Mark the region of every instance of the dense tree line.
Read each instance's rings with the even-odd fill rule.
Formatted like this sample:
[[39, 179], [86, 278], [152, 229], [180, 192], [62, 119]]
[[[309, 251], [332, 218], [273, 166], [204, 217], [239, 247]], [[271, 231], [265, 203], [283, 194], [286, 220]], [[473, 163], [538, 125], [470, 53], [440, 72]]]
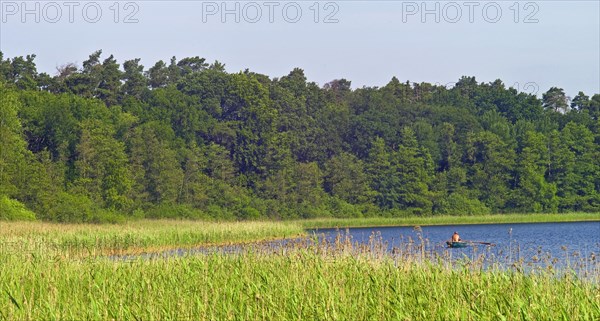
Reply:
[[587, 96], [582, 92], [570, 100], [561, 88], [550, 88], [541, 99], [505, 86], [500, 80], [479, 84], [474, 77], [463, 77], [451, 88], [423, 83], [400, 82], [395, 76], [386, 86], [351, 89], [351, 82], [342, 78], [320, 86], [307, 80], [302, 69], [295, 69], [279, 79], [252, 72], [227, 73], [222, 62], [208, 63], [200, 56], [159, 62], [146, 70], [138, 58], [119, 64], [112, 55], [104, 59], [98, 50], [79, 66], [69, 64], [59, 67], [55, 76], [37, 72], [34, 55], [4, 59], [0, 52], [0, 219], [39, 219], [59, 221], [116, 221], [131, 217], [172, 217], [229, 219], [339, 217], [455, 214], [472, 215], [494, 212], [600, 211], [600, 95]]

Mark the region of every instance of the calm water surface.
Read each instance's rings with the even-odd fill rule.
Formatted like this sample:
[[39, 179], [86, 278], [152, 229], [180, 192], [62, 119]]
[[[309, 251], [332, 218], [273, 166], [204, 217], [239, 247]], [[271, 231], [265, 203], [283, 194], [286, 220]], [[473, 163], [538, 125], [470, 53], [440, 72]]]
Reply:
[[[413, 252], [419, 254], [423, 253], [429, 258], [440, 258], [445, 261], [454, 262], [465, 259], [472, 261], [480, 261], [485, 266], [513, 267], [517, 264], [525, 269], [546, 268], [550, 266], [554, 269], [565, 271], [565, 267], [575, 270], [577, 274], [600, 282], [600, 222], [571, 222], [567, 223], [527, 223], [456, 225], [409, 227], [380, 227], [337, 229], [321, 229], [308, 231], [315, 236], [305, 242], [300, 239], [281, 240], [248, 245], [215, 246], [192, 249], [177, 249], [159, 253], [151, 253], [139, 255], [112, 257], [116, 259], [134, 259], [140, 257], [163, 257], [213, 253], [232, 254], [250, 250], [274, 252], [285, 252], [285, 247], [310, 246], [314, 241], [334, 243], [336, 238], [350, 241], [354, 244], [384, 244], [384, 248], [391, 254]], [[477, 245], [462, 248], [448, 249], [445, 243], [456, 230], [464, 241], [492, 242], [495, 246]]]
[[[366, 243], [373, 233], [381, 234], [382, 239], [392, 246], [410, 239], [418, 239], [419, 233], [433, 245], [444, 245], [454, 232], [458, 232], [463, 240], [477, 241], [494, 243], [501, 248], [511, 244], [521, 246], [522, 248], [541, 247], [545, 250], [556, 254], [564, 248], [573, 249], [598, 248], [600, 241], [600, 222], [569, 222], [567, 223], [526, 223], [455, 225], [437, 226], [421, 226], [421, 231], [412, 227], [381, 227], [353, 228], [347, 229], [355, 242]], [[346, 229], [341, 230], [335, 229], [321, 229], [311, 231], [320, 234], [324, 234], [328, 237], [335, 237], [340, 231], [345, 233]]]
[[[509, 263], [518, 262], [541, 265], [550, 263], [558, 268], [583, 262], [592, 266], [597, 266], [600, 259], [600, 222], [569, 222], [567, 223], [527, 223], [493, 224], [459, 225], [408, 227], [379, 227], [339, 229], [319, 229], [312, 232], [331, 241], [341, 233], [345, 237], [350, 237], [353, 243], [361, 243], [368, 244], [369, 240], [375, 238], [387, 243], [389, 251], [400, 248], [408, 242], [423, 244], [427, 251], [438, 253], [449, 253], [455, 258], [465, 257], [472, 258], [479, 254], [484, 252], [497, 263]], [[447, 249], [445, 243], [455, 231], [465, 240], [494, 243], [495, 246], [478, 245], [465, 248]]]

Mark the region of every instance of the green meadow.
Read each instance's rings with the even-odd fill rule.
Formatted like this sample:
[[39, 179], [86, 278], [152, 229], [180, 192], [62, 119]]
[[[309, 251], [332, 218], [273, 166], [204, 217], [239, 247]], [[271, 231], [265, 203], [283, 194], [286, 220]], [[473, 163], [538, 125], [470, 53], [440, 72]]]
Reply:
[[33, 222], [0, 222], [2, 251], [9, 254], [34, 251], [51, 252], [61, 256], [89, 256], [131, 254], [146, 252], [155, 252], [173, 248], [186, 248], [198, 246], [236, 244], [266, 240], [295, 237], [305, 234], [304, 229], [299, 224], [292, 222], [214, 222], [171, 220], [141, 220], [118, 224], [64, 224]]
[[570, 275], [559, 277], [549, 274], [526, 275], [510, 271], [485, 271], [469, 268], [447, 268], [433, 263], [399, 262], [387, 257], [377, 259], [340, 253], [324, 255], [308, 250], [285, 254], [203, 255], [162, 259], [139, 259], [125, 262], [106, 260], [54, 260], [42, 257], [18, 258], [2, 258], [3, 272], [0, 281], [3, 292], [0, 302], [1, 318], [13, 320], [65, 319], [130, 320], [182, 319], [187, 320], [486, 320], [597, 320], [600, 316], [599, 286], [583, 282]]
[[189, 320], [526, 320], [600, 320], [600, 269], [595, 269], [590, 279], [582, 280], [573, 273], [556, 271], [550, 267], [526, 273], [519, 269], [483, 268], [479, 257], [451, 262], [442, 257], [424, 256], [418, 251], [404, 251], [399, 254], [390, 254], [375, 240], [368, 246], [360, 246], [342, 238], [330, 243], [317, 243], [309, 237], [282, 248], [251, 246], [229, 255], [219, 252], [167, 257], [114, 257], [115, 254], [133, 254], [179, 247], [241, 243], [302, 235], [304, 226], [298, 222], [271, 223], [261, 222], [238, 222], [141, 221], [117, 225], [64, 225], [44, 223], [1, 223], [0, 247], [0, 319], [17, 320], [89, 319], [94, 320], [147, 320], [166, 319]]

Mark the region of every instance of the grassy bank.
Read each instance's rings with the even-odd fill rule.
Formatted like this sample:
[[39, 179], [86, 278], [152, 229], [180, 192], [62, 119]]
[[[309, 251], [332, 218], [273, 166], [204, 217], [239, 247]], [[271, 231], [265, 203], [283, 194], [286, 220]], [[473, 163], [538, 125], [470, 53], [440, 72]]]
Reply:
[[461, 267], [447, 267], [442, 264], [395, 259], [387, 256], [352, 255], [342, 252], [323, 252], [316, 248], [278, 253], [249, 253], [237, 255], [213, 255], [130, 261], [92, 260], [51, 260], [43, 255], [25, 258], [2, 256], [0, 262], [3, 270], [0, 276], [0, 318], [14, 320], [61, 319], [118, 320], [132, 319], [225, 320], [554, 320], [598, 320], [600, 316], [599, 286], [581, 281], [569, 275], [558, 277], [550, 273], [526, 275], [518, 272], [493, 270], [483, 271], [466, 263]]
[[586, 261], [589, 280], [579, 280], [573, 274], [557, 272], [552, 268], [543, 268], [534, 273], [522, 273], [519, 266], [510, 269], [482, 268], [482, 258], [451, 260], [452, 250], [441, 256], [430, 256], [419, 250], [418, 244], [409, 244], [394, 255], [386, 251], [383, 242], [357, 246], [347, 239], [317, 244], [305, 240], [285, 248], [254, 247], [249, 250], [226, 255], [216, 253], [164, 258], [110, 259], [97, 254], [142, 251], [153, 248], [215, 243], [229, 243], [294, 235], [303, 231], [298, 223], [217, 223], [170, 221], [141, 221], [122, 225], [63, 225], [40, 223], [0, 223], [0, 268], [0, 319], [17, 320], [61, 319], [120, 320], [140, 319], [217, 320], [569, 320], [600, 320], [600, 263]]
[[0, 222], [0, 253], [11, 253], [21, 251], [29, 252], [42, 251], [50, 251], [58, 255], [85, 256], [106, 255], [158, 251], [175, 247], [183, 248], [201, 245], [241, 243], [290, 237], [304, 234], [302, 227], [296, 223], [290, 222], [225, 222], [221, 223], [213, 222], [167, 220], [140, 220], [117, 225], [69, 224], [60, 224], [33, 222]]
[[276, 222], [216, 222], [169, 220], [137, 220], [115, 225], [79, 224], [62, 224], [35, 222], [10, 222], [0, 221], [0, 252], [30, 251], [41, 250], [52, 251], [58, 255], [77, 256], [89, 256], [119, 254], [132, 254], [144, 252], [153, 252], [175, 248], [186, 248], [204, 245], [242, 243], [293, 237], [305, 234], [305, 229], [347, 227], [398, 226], [501, 223], [550, 222], [589, 221], [600, 221], [600, 214], [569, 213], [567, 214], [538, 214], [508, 215], [417, 217], [393, 218], [320, 219]]
[[593, 221], [600, 221], [600, 213], [564, 213], [562, 214], [503, 214], [472, 216], [448, 216], [414, 217], [390, 218], [383, 217], [361, 218], [335, 219], [337, 218], [325, 219], [317, 219], [301, 221], [295, 221], [306, 229], [323, 228], [365, 227], [382, 226], [404, 226], [427, 225], [484, 224], [513, 223], [527, 223], [560, 222]]

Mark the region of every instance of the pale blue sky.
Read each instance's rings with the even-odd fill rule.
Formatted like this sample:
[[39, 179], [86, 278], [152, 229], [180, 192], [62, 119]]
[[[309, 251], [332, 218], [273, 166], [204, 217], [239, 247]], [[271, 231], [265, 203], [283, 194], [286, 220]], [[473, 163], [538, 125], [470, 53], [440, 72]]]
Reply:
[[[8, 57], [35, 53], [39, 70], [54, 74], [55, 67], [70, 62], [81, 64], [94, 50], [103, 49], [103, 59], [113, 53], [120, 63], [128, 59], [141, 58], [146, 69], [160, 59], [167, 61], [172, 57], [202, 56], [209, 61], [220, 60], [229, 72], [236, 72], [245, 68], [274, 77], [285, 75], [295, 67], [303, 68], [309, 80], [322, 84], [337, 78], [350, 79], [354, 87], [385, 85], [394, 75], [403, 81], [449, 84], [466, 75], [487, 82], [500, 78], [505, 84], [527, 92], [537, 91], [539, 96], [552, 86], [562, 87], [572, 97], [581, 89], [588, 95], [600, 92], [600, 1], [463, 1], [449, 2], [423, 1], [322, 1], [266, 1], [244, 2], [228, 1], [223, 9], [222, 1], [118, 1], [119, 15], [115, 24], [116, 1], [79, 2], [75, 1], [27, 2], [24, 9], [19, 1], [0, 0], [0, 50]], [[221, 10], [234, 8], [239, 3], [239, 12], [226, 15], [222, 22]], [[136, 9], [135, 14], [129, 18], [138, 22], [122, 23]], [[335, 11], [330, 23], [324, 23], [325, 17]], [[298, 7], [303, 12], [293, 24]], [[422, 17], [421, 13], [427, 9], [434, 11]], [[33, 10], [22, 17], [23, 9]], [[256, 16], [256, 8], [260, 8], [262, 15]], [[101, 9], [101, 16], [96, 17], [96, 9]], [[236, 13], [241, 22], [235, 23]], [[57, 15], [57, 6], [63, 15]], [[315, 17], [317, 5], [320, 13]]]

